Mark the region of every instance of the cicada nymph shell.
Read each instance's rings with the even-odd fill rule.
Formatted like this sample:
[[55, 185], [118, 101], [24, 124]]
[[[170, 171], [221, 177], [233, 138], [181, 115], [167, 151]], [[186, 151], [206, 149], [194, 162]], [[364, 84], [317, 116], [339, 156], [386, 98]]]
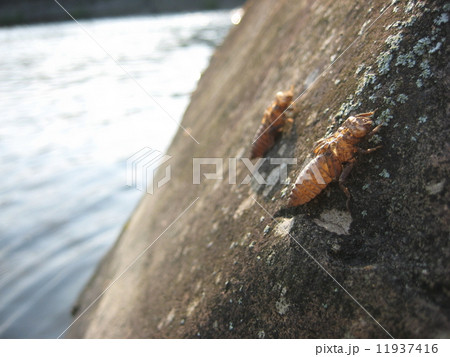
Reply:
[[334, 134], [327, 138], [322, 138], [316, 144], [313, 150], [315, 157], [303, 169], [298, 176], [288, 202], [288, 206], [297, 206], [305, 204], [317, 196], [330, 182], [338, 180], [341, 188], [347, 196], [347, 207], [350, 199], [350, 194], [344, 183], [352, 168], [356, 160], [355, 155], [357, 152], [366, 153], [372, 152], [381, 146], [366, 150], [361, 149], [356, 145], [365, 138], [374, 134], [380, 129], [380, 126], [373, 128], [373, 122], [371, 118], [374, 112], [368, 112], [349, 117], [337, 130]]
[[276, 95], [275, 100], [265, 111], [261, 123], [253, 140], [251, 151], [250, 159], [263, 157], [273, 146], [283, 132], [288, 132], [292, 126], [293, 120], [287, 116], [288, 109], [291, 109], [293, 104], [292, 100], [293, 98], [293, 86], [291, 86], [290, 90], [283, 92], [279, 91]]

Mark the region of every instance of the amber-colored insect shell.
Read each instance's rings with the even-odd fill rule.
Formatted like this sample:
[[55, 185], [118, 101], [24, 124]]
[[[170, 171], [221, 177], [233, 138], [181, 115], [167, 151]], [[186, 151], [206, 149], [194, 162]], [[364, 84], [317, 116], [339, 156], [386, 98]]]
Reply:
[[369, 112], [350, 117], [340, 126], [334, 134], [327, 138], [323, 138], [316, 142], [314, 149], [315, 158], [300, 172], [290, 196], [288, 206], [297, 206], [307, 203], [315, 197], [332, 181], [340, 179], [341, 187], [349, 199], [349, 193], [345, 186], [343, 186], [342, 182], [350, 171], [355, 160], [354, 158], [355, 154], [359, 149], [357, 144], [370, 133], [379, 129], [379, 127], [372, 129], [373, 123], [371, 117], [374, 112]]
[[265, 110], [261, 123], [255, 135], [251, 149], [250, 159], [263, 157], [274, 145], [276, 141], [281, 134], [285, 126], [287, 119], [285, 111], [291, 106], [293, 97], [293, 85], [289, 91], [279, 92], [276, 94], [274, 102]]

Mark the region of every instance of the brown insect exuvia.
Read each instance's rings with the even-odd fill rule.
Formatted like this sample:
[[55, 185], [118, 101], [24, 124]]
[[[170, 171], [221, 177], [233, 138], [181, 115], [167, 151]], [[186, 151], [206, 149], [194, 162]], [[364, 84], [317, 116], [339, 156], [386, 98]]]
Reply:
[[349, 117], [337, 130], [332, 136], [320, 139], [316, 144], [313, 151], [315, 156], [301, 172], [297, 178], [289, 199], [288, 206], [297, 206], [305, 204], [315, 197], [332, 181], [338, 180], [341, 188], [347, 196], [347, 208], [350, 200], [350, 193], [348, 189], [344, 184], [345, 180], [349, 174], [356, 160], [355, 155], [357, 152], [362, 153], [370, 153], [382, 146], [364, 150], [356, 146], [360, 141], [367, 137], [374, 135], [380, 128], [380, 126], [373, 128], [373, 122], [371, 118], [374, 113], [370, 112]]
[[263, 157], [274, 145], [276, 141], [283, 132], [289, 131], [293, 123], [293, 119], [287, 117], [286, 112], [292, 108], [293, 91], [293, 87], [292, 85], [289, 91], [281, 92], [281, 91], [276, 94], [275, 100], [265, 111], [261, 123], [253, 140], [251, 151], [250, 159]]

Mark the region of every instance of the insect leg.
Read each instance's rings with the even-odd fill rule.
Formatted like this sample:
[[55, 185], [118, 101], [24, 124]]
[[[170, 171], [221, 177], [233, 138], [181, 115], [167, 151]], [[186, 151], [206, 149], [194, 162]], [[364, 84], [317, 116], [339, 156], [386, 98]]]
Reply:
[[369, 117], [374, 116], [372, 115], [376, 112], [374, 110], [373, 112], [369, 112], [357, 114], [356, 117]]
[[348, 163], [344, 168], [340, 176], [339, 177], [339, 185], [341, 189], [345, 194], [347, 196], [347, 200], [346, 204], [348, 211], [349, 209], [349, 204], [351, 196], [349, 191], [347, 187], [344, 184], [354, 165], [354, 160], [349, 162]]
[[367, 134], [367, 138], [371, 138], [373, 135], [377, 134], [377, 132], [381, 129], [382, 125], [381, 124], [377, 126]]
[[358, 148], [358, 153], [363, 154], [369, 154], [383, 147], [381, 146], [383, 145], [379, 145], [379, 146], [372, 148], [366, 149]]
[[290, 134], [291, 131], [293, 126], [294, 120], [293, 118], [287, 118], [282, 130], [284, 135]]

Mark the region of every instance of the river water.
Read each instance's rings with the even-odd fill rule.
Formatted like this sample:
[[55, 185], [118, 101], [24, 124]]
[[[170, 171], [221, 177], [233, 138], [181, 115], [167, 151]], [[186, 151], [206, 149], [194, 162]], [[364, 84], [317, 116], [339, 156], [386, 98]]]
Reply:
[[[126, 159], [146, 146], [165, 152], [178, 127], [176, 121], [180, 121], [190, 96], [216, 45], [220, 44], [231, 26], [230, 10], [182, 14], [79, 21], [82, 28], [73, 21], [6, 28], [0, 28], [0, 321], [0, 338], [55, 338], [71, 323], [71, 307], [100, 260], [111, 246], [143, 193], [126, 186]], [[148, 94], [152, 96], [164, 110], [153, 101]]]

